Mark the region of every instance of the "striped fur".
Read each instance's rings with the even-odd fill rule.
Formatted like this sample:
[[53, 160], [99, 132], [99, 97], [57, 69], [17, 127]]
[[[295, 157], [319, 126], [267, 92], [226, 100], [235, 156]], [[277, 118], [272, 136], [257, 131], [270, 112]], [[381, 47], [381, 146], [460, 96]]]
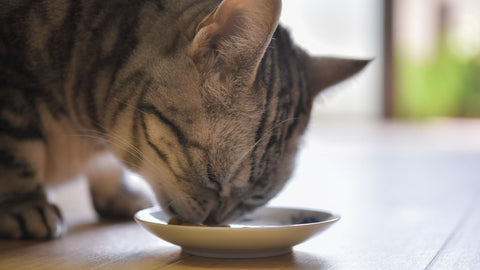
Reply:
[[[273, 34], [278, 20], [280, 1], [221, 0], [117, 0], [107, 1], [91, 0], [75, 1], [71, 0], [15, 1], [3, 0], [0, 6], [0, 221], [10, 220], [0, 227], [0, 235], [12, 238], [30, 237], [39, 238], [59, 236], [59, 232], [51, 229], [61, 223], [61, 216], [40, 194], [44, 184], [61, 181], [89, 171], [89, 159], [104, 153], [111, 153], [128, 168], [141, 174], [150, 184], [159, 203], [172, 214], [193, 222], [219, 223], [266, 203], [282, 188], [291, 173], [299, 139], [306, 128], [313, 100], [320, 89], [308, 83], [316, 71], [308, 70], [314, 60], [293, 44], [286, 30], [279, 26]], [[28, 229], [29, 205], [43, 218], [37, 219], [46, 229]], [[358, 64], [339, 75], [343, 79], [358, 71], [363, 63]], [[27, 209], [10, 212], [10, 205], [24, 205], [15, 209]], [[15, 219], [20, 229], [12, 230]]]

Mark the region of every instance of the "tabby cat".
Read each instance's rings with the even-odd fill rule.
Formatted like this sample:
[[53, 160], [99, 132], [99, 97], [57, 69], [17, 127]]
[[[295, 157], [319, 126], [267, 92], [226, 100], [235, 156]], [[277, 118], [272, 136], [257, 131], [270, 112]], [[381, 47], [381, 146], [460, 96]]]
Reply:
[[280, 190], [290, 176], [299, 140], [307, 125], [314, 97], [322, 90], [360, 71], [368, 61], [311, 57], [293, 44], [286, 30], [277, 25], [281, 8], [281, 0], [17, 0], [0, 0], [0, 234], [2, 238], [19, 239], [45, 239], [58, 237], [65, 231], [59, 208], [47, 200], [44, 189], [45, 185], [84, 174], [88, 177], [95, 208], [101, 216], [131, 217], [138, 209], [149, 206], [150, 202], [124, 184], [126, 168], [139, 173], [148, 181], [160, 205], [172, 215], [191, 222], [221, 223], [266, 203]]

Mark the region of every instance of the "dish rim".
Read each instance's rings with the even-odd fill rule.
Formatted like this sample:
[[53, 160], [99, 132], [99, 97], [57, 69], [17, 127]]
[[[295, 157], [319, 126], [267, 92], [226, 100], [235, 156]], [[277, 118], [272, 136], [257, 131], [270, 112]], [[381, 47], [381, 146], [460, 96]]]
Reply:
[[[325, 220], [314, 222], [280, 225], [252, 225], [236, 224], [235, 220], [226, 226], [231, 224], [235, 227], [207, 226], [200, 226], [178, 225], [170, 224], [154, 217], [150, 214], [157, 212], [161, 212], [166, 213], [159, 206], [152, 207], [140, 210], [134, 215], [134, 219], [139, 222], [143, 222], [147, 223], [161, 226], [165, 226], [179, 228], [205, 230], [243, 230], [247, 229], [249, 230], [254, 229], [258, 230], [265, 229], [286, 228], [311, 226], [332, 223], [339, 221], [342, 216], [335, 212], [320, 209], [316, 209], [293, 207], [271, 206], [265, 206], [257, 209], [252, 212], [265, 208], [268, 209], [291, 210], [306, 212], [311, 212], [327, 214], [330, 216]], [[142, 216], [146, 216], [148, 218], [142, 218]]]

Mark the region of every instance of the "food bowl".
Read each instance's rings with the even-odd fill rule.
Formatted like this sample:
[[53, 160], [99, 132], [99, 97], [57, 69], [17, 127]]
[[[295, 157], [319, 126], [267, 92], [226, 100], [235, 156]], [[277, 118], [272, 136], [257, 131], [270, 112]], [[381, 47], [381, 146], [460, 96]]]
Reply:
[[325, 230], [340, 219], [339, 215], [324, 211], [288, 208], [262, 207], [225, 227], [216, 227], [173, 225], [167, 225], [171, 217], [158, 208], [152, 208], [141, 210], [135, 214], [135, 220], [149, 232], [166, 241], [181, 247], [184, 252], [199, 256], [222, 258], [253, 258], [275, 256], [290, 252], [294, 246]]

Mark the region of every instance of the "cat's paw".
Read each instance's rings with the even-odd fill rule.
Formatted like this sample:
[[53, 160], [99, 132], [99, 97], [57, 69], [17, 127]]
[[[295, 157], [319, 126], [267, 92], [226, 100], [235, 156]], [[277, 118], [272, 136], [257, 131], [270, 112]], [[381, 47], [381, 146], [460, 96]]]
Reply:
[[113, 194], [97, 193], [94, 191], [91, 192], [92, 196], [93, 204], [96, 211], [101, 217], [111, 219], [132, 219], [135, 213], [140, 210], [146, 208], [153, 206], [152, 202], [145, 193], [137, 190], [120, 190]]
[[0, 238], [16, 240], [25, 239], [39, 240], [56, 238], [61, 236], [65, 231], [65, 225], [60, 211], [57, 206], [44, 201], [29, 201], [14, 205], [1, 207], [0, 210]]
[[137, 175], [128, 170], [119, 162], [117, 158], [110, 154], [99, 156], [91, 162], [87, 176], [90, 183], [90, 191], [92, 198], [94, 208], [101, 217], [112, 219], [132, 219], [135, 213], [139, 210], [152, 206], [152, 194], [149, 194], [149, 189], [146, 183]]

